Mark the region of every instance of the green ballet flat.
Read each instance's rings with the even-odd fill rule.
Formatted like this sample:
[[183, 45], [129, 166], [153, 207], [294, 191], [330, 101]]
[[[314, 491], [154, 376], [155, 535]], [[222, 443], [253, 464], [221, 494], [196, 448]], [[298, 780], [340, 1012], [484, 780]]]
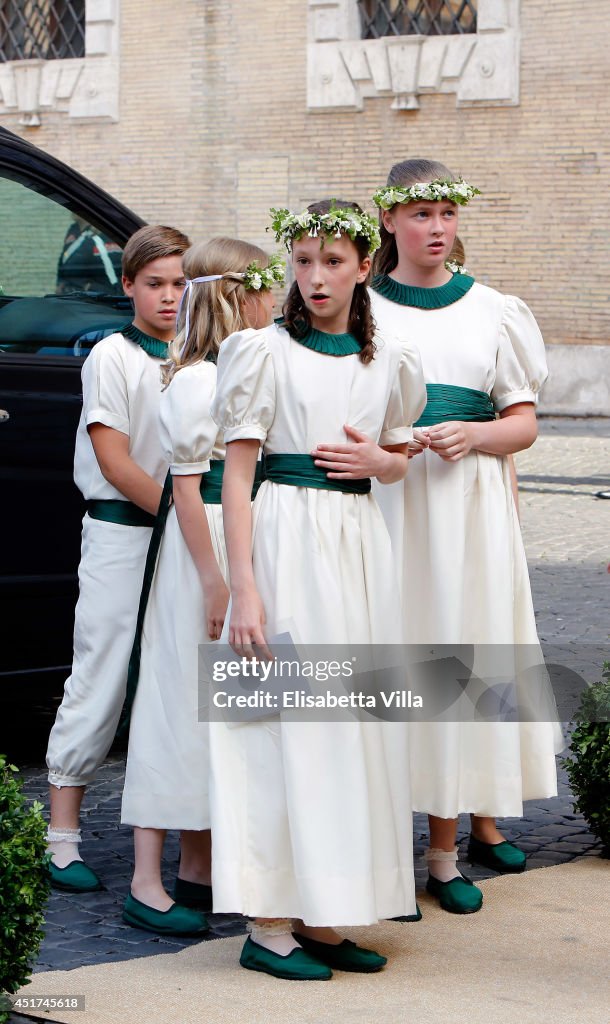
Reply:
[[302, 948], [296, 948], [284, 957], [258, 944], [248, 937], [242, 951], [240, 958], [240, 965], [246, 969], [265, 973], [281, 979], [292, 980], [329, 980], [332, 976], [332, 972], [328, 966], [311, 956]]
[[411, 915], [404, 915], [391, 918], [389, 920], [400, 923], [412, 923], [419, 922], [422, 918], [422, 913], [420, 907], [416, 902], [416, 913]]
[[426, 889], [430, 894], [439, 900], [441, 908], [451, 913], [464, 914], [477, 912], [481, 908], [483, 900], [483, 894], [473, 882], [465, 876], [461, 875], [443, 883], [429, 874]]
[[176, 876], [172, 894], [175, 901], [179, 905], [204, 912], [211, 912], [213, 908], [213, 902], [212, 887], [204, 884], [189, 882]]
[[467, 858], [471, 864], [478, 864], [492, 869], [500, 873], [520, 873], [526, 869], [526, 854], [514, 844], [508, 841], [504, 841], [497, 844], [488, 844], [481, 841], [471, 834], [468, 845]]
[[48, 871], [51, 888], [69, 893], [83, 893], [101, 891], [104, 887], [98, 875], [82, 861], [75, 860], [63, 868], [59, 868], [52, 860], [48, 865]]
[[345, 939], [339, 944], [324, 943], [294, 932], [293, 937], [300, 943], [305, 951], [330, 968], [342, 971], [364, 973], [371, 973], [381, 970], [387, 962], [387, 958], [371, 950], [358, 946], [350, 940]]
[[175, 904], [166, 911], [160, 911], [149, 906], [138, 900], [129, 893], [125, 901], [122, 914], [123, 921], [134, 927], [159, 934], [181, 936], [192, 936], [203, 935], [209, 931], [209, 925], [206, 916], [201, 912]]

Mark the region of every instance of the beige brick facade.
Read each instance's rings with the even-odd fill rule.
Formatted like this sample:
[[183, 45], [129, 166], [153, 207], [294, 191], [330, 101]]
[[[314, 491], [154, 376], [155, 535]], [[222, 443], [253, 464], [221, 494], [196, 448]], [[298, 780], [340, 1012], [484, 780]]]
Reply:
[[45, 112], [37, 129], [21, 127], [18, 114], [2, 113], [2, 123], [83, 171], [148, 219], [174, 223], [198, 237], [232, 232], [271, 246], [265, 230], [269, 205], [299, 205], [332, 193], [366, 202], [393, 162], [411, 155], [439, 158], [480, 187], [484, 195], [461, 213], [461, 234], [466, 245], [468, 265], [480, 281], [522, 296], [533, 307], [549, 344], [603, 345], [610, 340], [608, 317], [609, 158], [607, 61], [610, 6], [597, 0], [521, 0], [519, 11], [520, 59], [519, 102], [513, 105], [457, 105], [453, 93], [419, 95], [419, 110], [392, 109], [392, 96], [365, 98], [362, 110], [308, 110], [306, 62], [309, 5], [305, 0], [172, 0], [120, 0], [119, 113], [118, 121], [72, 119], [64, 112]]

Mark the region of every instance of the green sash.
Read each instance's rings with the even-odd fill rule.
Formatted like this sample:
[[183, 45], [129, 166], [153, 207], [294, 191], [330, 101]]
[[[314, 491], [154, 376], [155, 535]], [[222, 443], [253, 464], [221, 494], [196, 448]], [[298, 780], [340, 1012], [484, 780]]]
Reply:
[[133, 503], [126, 500], [114, 499], [96, 499], [86, 501], [86, 509], [90, 518], [117, 524], [135, 527], [154, 527], [156, 517]]
[[371, 480], [367, 478], [356, 480], [329, 479], [326, 470], [316, 466], [313, 457], [307, 454], [266, 454], [264, 461], [264, 474], [266, 479], [276, 483], [292, 486], [338, 491], [343, 493], [364, 495], [371, 491]]
[[221, 504], [221, 499], [222, 485], [224, 470], [224, 461], [220, 460], [214, 460], [210, 462], [210, 470], [202, 475], [200, 487], [200, 493], [204, 504]]
[[495, 420], [495, 410], [490, 397], [486, 392], [459, 386], [439, 384], [426, 384], [427, 398], [427, 403], [422, 414], [414, 426], [419, 427], [430, 426], [441, 422], [456, 421], [482, 422]]

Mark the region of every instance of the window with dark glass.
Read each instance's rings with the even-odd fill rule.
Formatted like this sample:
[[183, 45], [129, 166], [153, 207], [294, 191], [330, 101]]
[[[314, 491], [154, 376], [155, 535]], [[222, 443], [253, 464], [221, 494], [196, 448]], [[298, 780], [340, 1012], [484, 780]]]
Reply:
[[0, 168], [0, 208], [2, 212], [2, 244], [0, 248], [0, 364], [4, 353], [35, 353], [46, 356], [84, 356], [95, 342], [129, 319], [132, 305], [123, 298], [121, 279], [122, 247], [103, 231], [66, 205], [56, 201], [44, 184], [32, 187], [19, 180], [17, 174]]
[[358, 0], [363, 39], [371, 39], [389, 36], [415, 35], [446, 35], [470, 33], [476, 32], [477, 0]]
[[0, 62], [36, 59], [48, 60], [85, 57], [85, 0], [0, 0]]

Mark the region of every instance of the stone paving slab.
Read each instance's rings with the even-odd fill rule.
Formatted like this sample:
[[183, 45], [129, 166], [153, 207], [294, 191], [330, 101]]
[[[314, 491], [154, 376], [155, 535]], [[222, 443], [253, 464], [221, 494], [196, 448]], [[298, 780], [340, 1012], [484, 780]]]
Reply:
[[[571, 666], [590, 683], [600, 678], [602, 662], [610, 657], [607, 639], [610, 584], [610, 502], [594, 497], [596, 491], [610, 486], [610, 420], [550, 420], [541, 420], [539, 439], [531, 449], [517, 455], [522, 526], [529, 563], [539, 632], [548, 655], [571, 653]], [[124, 751], [117, 750], [112, 753], [85, 797], [83, 821], [83, 856], [106, 882], [106, 891], [77, 897], [54, 892], [48, 903], [46, 935], [36, 970], [68, 969], [81, 965], [173, 952], [202, 939], [181, 939], [155, 936], [123, 924], [119, 913], [130, 883], [132, 867], [132, 831], [119, 825], [120, 797], [125, 761]], [[508, 839], [517, 840], [528, 853], [529, 869], [599, 854], [600, 847], [581, 815], [574, 810], [564, 770], [559, 770], [559, 795], [554, 799], [526, 804], [524, 819], [505, 819], [503, 827]], [[27, 796], [46, 801], [47, 786], [42, 745], [35, 761], [22, 766]], [[428, 839], [425, 815], [415, 815], [414, 824], [417, 887], [425, 885], [426, 872], [421, 856]], [[244, 931], [244, 922], [238, 915], [211, 915], [210, 940]], [[178, 858], [177, 835], [167, 836], [164, 882], [171, 888]], [[460, 822], [460, 855], [465, 859], [468, 825], [466, 816]], [[494, 872], [464, 865], [474, 881], [492, 876]], [[43, 714], [39, 738], [49, 730]]]

